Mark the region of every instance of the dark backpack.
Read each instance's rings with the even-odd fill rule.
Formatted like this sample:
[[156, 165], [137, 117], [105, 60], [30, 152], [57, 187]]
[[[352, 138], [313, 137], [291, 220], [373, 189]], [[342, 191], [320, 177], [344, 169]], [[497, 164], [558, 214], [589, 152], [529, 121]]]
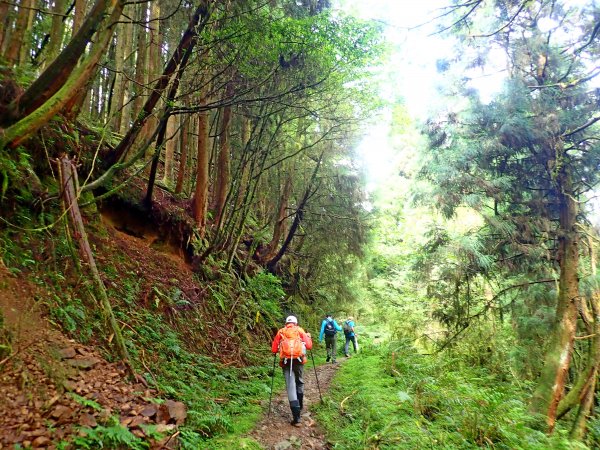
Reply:
[[349, 323], [349, 321], [345, 321], [342, 328], [343, 328], [343, 330], [346, 335], [351, 334], [352, 330], [352, 328]]
[[327, 321], [325, 325], [324, 334], [327, 336], [335, 336], [336, 334], [336, 330], [333, 321]]

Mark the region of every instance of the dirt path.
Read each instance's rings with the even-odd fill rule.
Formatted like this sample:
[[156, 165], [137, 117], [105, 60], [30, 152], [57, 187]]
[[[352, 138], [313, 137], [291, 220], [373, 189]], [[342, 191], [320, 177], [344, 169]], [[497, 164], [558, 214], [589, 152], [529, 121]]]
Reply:
[[[306, 450], [324, 450], [332, 448], [331, 444], [327, 442], [323, 432], [313, 418], [310, 410], [310, 406], [320, 401], [312, 360], [306, 364], [304, 375], [305, 383], [305, 395], [304, 399], [305, 405], [302, 416], [302, 422], [300, 427], [291, 426], [291, 413], [286, 392], [282, 392], [273, 397], [270, 417], [266, 413], [250, 436], [255, 439], [267, 450], [301, 449]], [[321, 393], [324, 395], [328, 389], [332, 378], [339, 366], [339, 362], [335, 364], [326, 364], [316, 368]], [[282, 377], [281, 369], [277, 369], [276, 376]]]

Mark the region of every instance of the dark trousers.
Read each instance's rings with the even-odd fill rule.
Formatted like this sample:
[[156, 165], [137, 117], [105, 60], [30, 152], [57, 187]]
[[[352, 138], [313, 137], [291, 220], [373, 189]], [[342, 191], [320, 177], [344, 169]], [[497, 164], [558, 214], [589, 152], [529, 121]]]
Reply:
[[283, 363], [282, 368], [285, 380], [289, 403], [292, 408], [300, 405], [299, 398], [303, 396], [304, 390], [303, 371], [305, 366], [297, 358]]
[[330, 359], [330, 358], [335, 362], [337, 354], [337, 337], [338, 336], [335, 335], [331, 336], [325, 336], [325, 340], [327, 353], [327, 358]]

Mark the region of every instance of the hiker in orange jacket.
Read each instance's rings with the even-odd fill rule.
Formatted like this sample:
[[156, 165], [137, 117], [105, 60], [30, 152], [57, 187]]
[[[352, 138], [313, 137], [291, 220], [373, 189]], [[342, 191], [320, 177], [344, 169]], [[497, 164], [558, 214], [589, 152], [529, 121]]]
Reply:
[[272, 353], [280, 353], [280, 367], [282, 367], [287, 389], [288, 398], [293, 418], [291, 424], [295, 426], [300, 426], [301, 411], [303, 406], [304, 387], [303, 374], [304, 364], [307, 362], [306, 351], [312, 349], [312, 340], [310, 334], [305, 332], [299, 325], [296, 316], [288, 316], [286, 320], [286, 325], [277, 332], [272, 344]]

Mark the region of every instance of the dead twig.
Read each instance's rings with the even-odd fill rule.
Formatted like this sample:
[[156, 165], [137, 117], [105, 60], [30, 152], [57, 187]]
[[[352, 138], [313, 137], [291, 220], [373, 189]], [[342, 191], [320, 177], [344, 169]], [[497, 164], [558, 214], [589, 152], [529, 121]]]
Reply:
[[345, 414], [344, 407], [344, 403], [354, 395], [358, 392], [358, 390], [354, 390], [351, 394], [343, 399], [340, 404], [340, 410], [341, 414]]
[[167, 449], [169, 448], [168, 445], [171, 440], [176, 437], [180, 434], [180, 430], [177, 431], [177, 432], [170, 436], [164, 444], [162, 444], [160, 448], [163, 449]]
[[20, 347], [19, 349], [0, 361], [0, 368], [9, 361], [17, 355], [28, 348], [33, 345], [36, 341], [33, 341], [27, 345], [23, 347]]

